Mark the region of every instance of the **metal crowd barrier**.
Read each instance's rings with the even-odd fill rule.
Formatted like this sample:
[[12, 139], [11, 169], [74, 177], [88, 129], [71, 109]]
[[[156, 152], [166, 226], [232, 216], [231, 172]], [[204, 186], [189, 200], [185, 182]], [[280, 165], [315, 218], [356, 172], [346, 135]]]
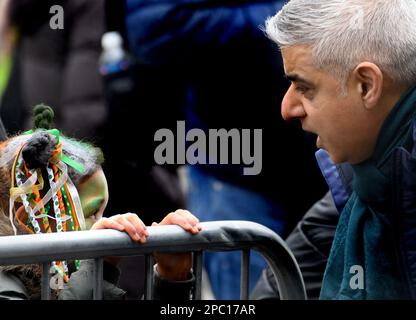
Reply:
[[34, 235], [27, 235], [0, 237], [0, 265], [16, 265], [38, 263], [43, 264], [42, 288], [42, 299], [50, 299], [50, 261], [81, 259], [95, 259], [93, 299], [102, 299], [103, 264], [103, 256], [126, 256], [145, 255], [146, 267], [146, 280], [145, 299], [150, 299], [152, 295], [153, 257], [151, 252], [193, 252], [193, 268], [196, 280], [193, 295], [194, 299], [201, 299], [202, 260], [204, 251], [223, 251], [242, 250], [241, 269], [241, 299], [248, 299], [249, 259], [250, 250], [255, 250], [263, 256], [270, 266], [277, 280], [280, 298], [284, 300], [293, 299], [300, 300], [306, 299], [305, 288], [299, 267], [294, 257], [282, 239], [270, 229], [257, 223], [246, 221], [217, 221], [201, 223], [203, 229], [198, 235], [192, 235], [177, 226], [168, 226], [148, 227], [149, 236], [145, 244], [138, 244], [133, 242], [126, 233], [113, 230], [100, 230]]

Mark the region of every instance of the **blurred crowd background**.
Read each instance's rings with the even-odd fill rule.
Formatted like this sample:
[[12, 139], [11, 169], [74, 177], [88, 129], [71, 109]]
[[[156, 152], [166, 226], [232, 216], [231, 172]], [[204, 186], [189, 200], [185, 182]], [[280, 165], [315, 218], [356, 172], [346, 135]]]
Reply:
[[[135, 211], [148, 225], [178, 208], [187, 208], [202, 220], [250, 220], [264, 224], [285, 238], [311, 205], [325, 194], [326, 187], [314, 159], [315, 139], [301, 130], [298, 122], [286, 123], [281, 118], [280, 105], [289, 83], [285, 78], [278, 49], [264, 34], [261, 27], [268, 16], [275, 14], [283, 6], [284, 1], [210, 0], [0, 0], [0, 113], [5, 131], [10, 135], [29, 129], [33, 104], [44, 103], [55, 109], [55, 126], [66, 135], [90, 142], [102, 148], [106, 159], [104, 168], [109, 184], [110, 199], [106, 215]], [[186, 120], [187, 129], [263, 129], [262, 170], [258, 176], [243, 176], [241, 165], [156, 165], [153, 156], [158, 142], [154, 142], [154, 133], [161, 128], [170, 128], [174, 133], [179, 120]], [[239, 297], [239, 253], [205, 254], [206, 298], [234, 299]], [[129, 299], [140, 297], [143, 290], [143, 260], [140, 256], [123, 260], [121, 287], [127, 290]], [[63, 29], [51, 29], [51, 18], [55, 15], [49, 11], [54, 4], [63, 7]], [[250, 284], [252, 288], [265, 264], [260, 257], [252, 255]]]

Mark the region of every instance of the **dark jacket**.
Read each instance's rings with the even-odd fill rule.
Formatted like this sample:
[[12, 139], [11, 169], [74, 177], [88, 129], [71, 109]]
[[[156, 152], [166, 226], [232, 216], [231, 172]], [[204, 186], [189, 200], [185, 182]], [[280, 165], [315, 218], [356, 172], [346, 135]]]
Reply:
[[[0, 271], [0, 300], [33, 300], [40, 299], [40, 293], [41, 269], [36, 265], [27, 265], [29, 266], [2, 268]], [[79, 270], [73, 273], [70, 278], [68, 283], [64, 285], [63, 289], [58, 291], [52, 291], [52, 297], [61, 300], [93, 300], [93, 294], [94, 264], [93, 260], [82, 260], [80, 264]], [[153, 279], [153, 300], [185, 301], [190, 299], [190, 293], [195, 280], [192, 276], [188, 281], [177, 282], [173, 282], [163, 279], [155, 271]], [[118, 287], [120, 272], [118, 268], [106, 262], [104, 263], [103, 284], [103, 300], [122, 300], [126, 299], [126, 292]]]
[[[321, 290], [324, 273], [326, 268], [340, 215], [352, 192], [353, 172], [351, 165], [344, 163], [336, 166], [331, 160], [327, 152], [321, 149], [317, 151], [316, 156], [319, 165], [323, 175], [331, 190], [320, 200], [315, 203], [306, 213], [295, 228], [285, 240], [289, 248], [295, 257], [299, 265], [303, 278], [308, 299], [314, 300], [319, 299]], [[277, 283], [270, 267], [267, 267], [263, 272], [251, 295], [251, 299], [278, 299], [279, 295]]]
[[[72, 274], [68, 283], [59, 295], [59, 300], [92, 300], [93, 296], [93, 260], [82, 261], [82, 262], [78, 271]], [[185, 281], [171, 282], [160, 277], [155, 268], [154, 267], [153, 284], [153, 293], [152, 300], [184, 301], [190, 299], [190, 294], [194, 281], [193, 277]], [[120, 271], [114, 266], [108, 263], [104, 263], [104, 272], [103, 277], [104, 281], [103, 286], [103, 300], [120, 300], [126, 298], [126, 292], [117, 286], [120, 274]]]
[[[319, 298], [323, 277], [339, 217], [338, 213], [331, 195], [329, 191], [323, 198], [311, 207], [286, 240], [287, 245], [295, 257], [299, 265], [303, 278], [308, 299], [315, 300]], [[279, 299], [279, 293], [277, 283], [271, 268], [268, 266], [262, 273], [257, 283], [250, 296], [251, 299]]]
[[[0, 300], [36, 300], [40, 299], [41, 281], [41, 277], [42, 273], [41, 268], [37, 265], [27, 265], [23, 266], [17, 266], [3, 267], [0, 271]], [[92, 300], [93, 296], [92, 292], [93, 266], [93, 260], [86, 260], [80, 262], [80, 269], [72, 275], [69, 281], [65, 286], [63, 290], [52, 290], [52, 299], [69, 300]], [[108, 300], [123, 300], [127, 292], [117, 287], [120, 271], [115, 267], [107, 263], [104, 266], [103, 299]]]

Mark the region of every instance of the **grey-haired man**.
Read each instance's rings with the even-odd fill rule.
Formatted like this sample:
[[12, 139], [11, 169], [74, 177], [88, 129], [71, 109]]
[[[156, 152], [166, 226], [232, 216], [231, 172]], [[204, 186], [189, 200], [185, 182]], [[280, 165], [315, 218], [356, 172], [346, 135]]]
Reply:
[[351, 163], [354, 174], [352, 192], [341, 214], [325, 273], [320, 298], [325, 299], [407, 299], [416, 297], [416, 183], [415, 148], [416, 90], [414, 86], [416, 78], [416, 1], [412, 0], [292, 0], [266, 22], [266, 32], [280, 47], [287, 77], [292, 83], [282, 103], [282, 114], [285, 120], [299, 119], [304, 130], [318, 134], [317, 146], [325, 150], [336, 165], [343, 162]]

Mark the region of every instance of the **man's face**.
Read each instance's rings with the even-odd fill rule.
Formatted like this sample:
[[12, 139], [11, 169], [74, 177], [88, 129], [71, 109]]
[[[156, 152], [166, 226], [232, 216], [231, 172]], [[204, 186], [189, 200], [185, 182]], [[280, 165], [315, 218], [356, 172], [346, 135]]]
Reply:
[[316, 147], [326, 149], [334, 162], [339, 163], [343, 162], [358, 163], [370, 157], [376, 140], [378, 127], [367, 113], [364, 107], [360, 92], [356, 83], [349, 80], [347, 84], [347, 94], [341, 95], [341, 86], [338, 80], [325, 71], [314, 67], [310, 48], [305, 46], [293, 46], [282, 50], [286, 76], [292, 83], [285, 96], [282, 103], [282, 115], [285, 120], [299, 119], [304, 130], [318, 135]]

